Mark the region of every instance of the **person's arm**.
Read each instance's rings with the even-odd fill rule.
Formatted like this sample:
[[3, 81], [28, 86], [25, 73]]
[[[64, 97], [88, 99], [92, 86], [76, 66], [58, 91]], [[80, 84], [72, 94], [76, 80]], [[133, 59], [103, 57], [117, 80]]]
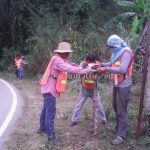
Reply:
[[106, 67], [106, 69], [108, 72], [121, 74], [125, 74], [127, 71], [130, 64], [132, 60], [132, 56], [130, 52], [127, 51], [123, 53], [121, 60], [121, 65], [118, 67]]
[[69, 64], [73, 66], [79, 67], [79, 65], [73, 62], [70, 62], [69, 60]]
[[99, 64], [102, 66], [100, 67], [105, 67], [113, 65], [112, 64], [111, 60], [110, 62], [104, 63]]
[[55, 69], [66, 72], [70, 73], [81, 74], [86, 74], [90, 72], [91, 70], [86, 69], [82, 69], [82, 68], [78, 66], [74, 66], [69, 64], [68, 63], [63, 61], [64, 60], [59, 59], [58, 61], [58, 59], [54, 62], [56, 62]]

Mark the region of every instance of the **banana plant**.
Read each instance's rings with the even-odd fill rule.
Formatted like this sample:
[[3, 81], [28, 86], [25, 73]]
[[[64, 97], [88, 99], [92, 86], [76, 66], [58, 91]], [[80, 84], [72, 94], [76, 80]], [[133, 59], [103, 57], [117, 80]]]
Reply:
[[148, 15], [148, 11], [150, 7], [150, 0], [134, 0], [134, 2], [128, 1], [126, 1], [118, 0], [117, 3], [119, 6], [124, 7], [125, 7], [130, 10], [130, 9], [133, 10], [133, 11], [135, 14], [133, 18], [130, 31], [130, 35], [136, 34], [140, 32], [142, 30], [143, 26], [147, 19]]
[[126, 22], [131, 21], [131, 26], [129, 32], [128, 30], [128, 35], [127, 40], [129, 45], [134, 49], [136, 46], [135, 44], [138, 38], [139, 38], [139, 34], [143, 28], [143, 25], [144, 27], [146, 20], [147, 22], [148, 13], [150, 6], [150, 0], [135, 0], [131, 1], [123, 0], [117, 0], [116, 3], [120, 8], [126, 8], [124, 9], [126, 12], [120, 14], [114, 17], [105, 24], [104, 23], [104, 28], [106, 29], [112, 27], [114, 24], [117, 27], [118, 24], [120, 23], [124, 24]]

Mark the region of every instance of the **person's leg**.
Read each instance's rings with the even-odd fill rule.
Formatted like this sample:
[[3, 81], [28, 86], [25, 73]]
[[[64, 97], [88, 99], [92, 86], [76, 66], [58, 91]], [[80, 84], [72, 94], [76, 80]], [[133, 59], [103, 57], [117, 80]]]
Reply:
[[19, 70], [17, 71], [18, 75], [18, 79], [20, 80], [21, 78], [21, 72], [20, 68], [16, 70]]
[[21, 80], [22, 80], [23, 76], [23, 70], [24, 69], [20, 68], [18, 70], [18, 79]]
[[121, 88], [117, 88], [116, 98], [117, 106], [117, 116], [119, 125], [118, 128], [117, 136], [123, 138], [121, 139], [125, 139], [127, 138], [128, 128], [128, 114], [127, 109], [128, 103], [130, 99], [131, 91], [131, 86], [129, 87]]
[[48, 93], [44, 94], [42, 95], [44, 95], [45, 105], [45, 114], [46, 112], [45, 117], [45, 123], [46, 131], [48, 135], [48, 139], [50, 139], [54, 140], [55, 138], [55, 132], [54, 121], [56, 113], [56, 99], [52, 94]]
[[116, 96], [117, 88], [115, 87], [113, 87], [112, 101], [112, 105], [115, 113], [116, 118], [116, 122], [113, 128], [114, 131], [118, 131], [118, 126], [119, 122], [118, 124], [117, 111], [117, 107]]
[[20, 79], [23, 79], [23, 68], [21, 68], [20, 71]]
[[15, 72], [17, 79], [18, 77], [18, 70], [17, 67]]
[[[97, 90], [95, 98], [96, 102], [96, 108], [97, 114], [102, 123], [106, 123], [106, 118], [104, 110], [102, 105], [100, 96], [98, 91]], [[94, 97], [91, 98], [94, 99]]]
[[45, 103], [45, 99], [44, 97], [44, 101], [42, 110], [40, 116], [40, 125], [39, 130], [45, 132], [46, 131], [45, 120], [46, 110]]
[[79, 120], [82, 109], [85, 102], [87, 98], [87, 96], [84, 96], [82, 92], [82, 88], [81, 87], [78, 98], [78, 102], [76, 106], [73, 114], [71, 120], [72, 124], [74, 122], [75, 123]]

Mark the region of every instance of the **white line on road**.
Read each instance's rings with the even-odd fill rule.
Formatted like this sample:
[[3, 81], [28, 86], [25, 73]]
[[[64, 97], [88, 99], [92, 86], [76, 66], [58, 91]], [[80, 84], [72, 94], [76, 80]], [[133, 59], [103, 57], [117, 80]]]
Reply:
[[1, 137], [9, 124], [12, 118], [16, 108], [17, 104], [17, 96], [15, 92], [11, 86], [5, 81], [1, 79], [0, 80], [1, 81], [5, 84], [6, 84], [6, 85], [10, 90], [12, 94], [13, 100], [13, 102], [10, 110], [6, 118], [3, 123], [0, 127], [0, 137]]

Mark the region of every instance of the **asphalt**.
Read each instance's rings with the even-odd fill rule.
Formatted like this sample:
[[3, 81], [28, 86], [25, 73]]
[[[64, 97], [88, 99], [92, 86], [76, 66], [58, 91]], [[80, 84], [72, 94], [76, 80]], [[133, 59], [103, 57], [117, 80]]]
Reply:
[[[7, 127], [1, 135], [0, 138], [0, 148], [1, 150], [5, 150], [7, 145], [6, 145], [5, 141], [7, 141], [10, 135], [15, 129], [15, 121], [17, 121], [21, 115], [21, 114], [23, 111], [23, 100], [20, 94], [18, 89], [10, 83], [6, 81], [13, 90], [17, 97], [17, 105], [13, 115], [11, 118], [11, 119]], [[12, 94], [12, 92], [5, 83], [0, 80], [0, 130], [2, 126], [8, 115], [8, 114], [10, 111], [12, 107], [13, 103], [13, 98], [14, 98]]]

